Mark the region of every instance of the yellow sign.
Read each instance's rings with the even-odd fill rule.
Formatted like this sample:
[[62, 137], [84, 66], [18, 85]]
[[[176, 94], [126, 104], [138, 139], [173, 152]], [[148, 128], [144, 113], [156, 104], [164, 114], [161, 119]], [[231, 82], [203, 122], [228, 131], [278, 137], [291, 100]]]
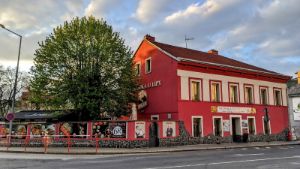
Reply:
[[237, 107], [221, 106], [211, 106], [211, 112], [214, 113], [232, 113], [249, 114], [254, 114], [256, 113], [256, 109], [251, 107]]

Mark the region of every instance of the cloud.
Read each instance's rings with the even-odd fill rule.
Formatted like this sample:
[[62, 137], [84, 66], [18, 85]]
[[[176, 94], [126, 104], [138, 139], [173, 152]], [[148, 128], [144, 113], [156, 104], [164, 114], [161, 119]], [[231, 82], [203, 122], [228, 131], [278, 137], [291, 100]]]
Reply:
[[[13, 1], [5, 0], [1, 2], [0, 11], [0, 23], [4, 25], [9, 29], [14, 31], [22, 35], [23, 37], [20, 59], [22, 65], [28, 68], [32, 62], [34, 55], [35, 49], [39, 48], [38, 47], [38, 41], [45, 40], [46, 36], [51, 32], [53, 27], [63, 23], [66, 18], [72, 18], [68, 16], [75, 16], [80, 14], [80, 10], [84, 9], [82, 0], [70, 0], [62, 1], [58, 0], [54, 0], [34, 1], [36, 0], [18, 1], [19, 2]], [[6, 64], [4, 65], [14, 66], [17, 59], [18, 50], [19, 38], [7, 31], [0, 28], [0, 64]]]
[[136, 19], [143, 23], [149, 23], [149, 22], [154, 20], [155, 19], [165, 11], [168, 6], [170, 6], [170, 4], [174, 4], [174, 0], [140, 0], [138, 4], [138, 6], [134, 15]]
[[122, 3], [118, 0], [91, 0], [89, 4], [85, 10], [85, 15], [88, 16], [92, 15], [95, 16], [102, 18], [107, 15], [108, 12], [114, 10], [111, 8], [114, 8], [118, 6], [119, 4], [117, 3]]
[[[256, 0], [252, 1], [238, 0], [141, 0], [131, 0], [127, 1], [117, 0], [49, 0], [39, 1], [31, 0], [14, 2], [16, 1], [2, 0], [0, 8], [0, 23], [4, 24], [10, 29], [24, 35], [22, 46], [21, 58], [26, 60], [28, 65], [32, 60], [34, 52], [37, 47], [37, 42], [45, 39], [47, 35], [51, 33], [53, 28], [74, 17], [93, 15], [99, 19], [103, 18], [125, 39], [125, 43], [135, 49], [136, 49], [145, 34], [150, 34], [156, 37], [158, 41], [175, 45], [185, 47], [185, 36], [192, 37], [195, 39], [188, 42], [188, 47], [194, 49], [205, 51], [215, 47], [223, 55], [272, 70], [288, 74], [292, 74], [299, 68], [300, 62], [300, 48], [298, 47], [300, 43], [300, 33], [298, 30], [300, 26], [300, 8], [297, 0]], [[17, 52], [18, 38], [9, 33], [4, 30], [0, 30], [0, 64], [6, 62], [7, 64], [15, 62]]]

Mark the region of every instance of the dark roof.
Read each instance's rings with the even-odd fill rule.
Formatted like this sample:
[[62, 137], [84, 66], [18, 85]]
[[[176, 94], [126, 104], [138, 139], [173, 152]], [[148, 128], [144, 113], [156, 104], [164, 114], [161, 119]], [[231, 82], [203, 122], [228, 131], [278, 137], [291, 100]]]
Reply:
[[292, 86], [289, 88], [288, 89], [288, 95], [293, 96], [300, 96], [300, 84], [295, 84], [297, 85]]
[[68, 114], [67, 112], [61, 111], [57, 111], [41, 110], [30, 110], [26, 111], [22, 111], [15, 113], [15, 119], [50, 119], [60, 117], [60, 116]]
[[237, 69], [245, 69], [250, 71], [254, 71], [262, 73], [272, 74], [278, 76], [286, 76], [283, 78], [287, 78], [289, 79], [290, 77], [276, 72], [257, 67], [256, 66], [241, 62], [221, 55], [204, 52], [186, 48], [180, 47], [175, 46], [158, 42], [149, 40], [152, 43], [164, 51], [168, 53], [177, 58], [187, 59], [187, 61], [193, 61], [197, 62], [197, 61], [208, 64], [215, 64], [219, 66], [229, 67]]

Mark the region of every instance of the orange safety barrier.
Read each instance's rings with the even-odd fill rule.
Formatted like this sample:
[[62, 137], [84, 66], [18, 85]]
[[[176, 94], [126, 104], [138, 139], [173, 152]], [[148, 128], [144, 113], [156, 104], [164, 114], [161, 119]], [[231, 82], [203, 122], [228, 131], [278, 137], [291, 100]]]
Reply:
[[96, 144], [95, 145], [96, 149], [96, 153], [98, 153], [99, 143], [99, 138], [97, 137], [95, 138]]

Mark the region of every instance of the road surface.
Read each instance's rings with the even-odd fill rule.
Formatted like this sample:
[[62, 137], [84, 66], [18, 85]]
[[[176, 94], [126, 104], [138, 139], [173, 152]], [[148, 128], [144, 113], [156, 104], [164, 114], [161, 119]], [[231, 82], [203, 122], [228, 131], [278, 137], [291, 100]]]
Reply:
[[42, 154], [31, 154], [9, 153], [0, 153], [0, 169], [99, 169], [151, 169], [170, 169], [174, 168], [179, 169], [215, 169], [220, 168], [241, 169], [300, 169], [300, 145], [294, 145], [292, 146], [260, 147], [245, 148], [221, 150], [207, 150], [167, 153], [119, 155], [64, 155]]

